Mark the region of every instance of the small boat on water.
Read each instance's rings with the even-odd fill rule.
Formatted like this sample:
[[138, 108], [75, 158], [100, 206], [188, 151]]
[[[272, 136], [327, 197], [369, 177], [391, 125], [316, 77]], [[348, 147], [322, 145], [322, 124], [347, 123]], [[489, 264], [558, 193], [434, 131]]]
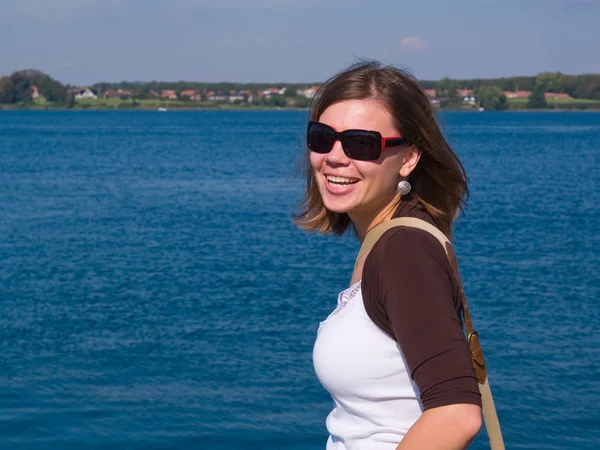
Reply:
[[158, 111], [162, 112], [166, 112], [167, 110], [167, 108], [161, 107], [160, 108], [159, 106]]

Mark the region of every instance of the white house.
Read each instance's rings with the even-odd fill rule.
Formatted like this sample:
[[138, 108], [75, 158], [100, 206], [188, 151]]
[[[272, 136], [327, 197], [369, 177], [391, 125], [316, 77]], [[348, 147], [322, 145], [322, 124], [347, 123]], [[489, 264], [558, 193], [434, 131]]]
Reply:
[[265, 90], [262, 92], [265, 97], [269, 97], [275, 95], [284, 95], [286, 91], [287, 87], [282, 87], [284, 88], [269, 88]]
[[241, 94], [214, 94], [214, 93], [207, 96], [207, 101], [218, 102], [228, 102], [232, 103], [236, 101], [240, 101], [242, 102], [247, 101], [247, 97]]
[[462, 96], [462, 99], [463, 103], [466, 103], [470, 105], [474, 105], [477, 103], [478, 99], [475, 95], [471, 94], [467, 94], [469, 95]]
[[246, 99], [246, 97], [242, 95], [238, 94], [234, 94], [236, 95], [229, 95], [228, 100], [230, 102], [241, 101], [245, 101]]
[[319, 89], [319, 86], [315, 86], [305, 89], [300, 89], [296, 91], [297, 95], [302, 96], [309, 99], [312, 99], [315, 95]]
[[75, 94], [74, 98], [77, 99], [96, 99], [98, 98], [96, 94], [90, 89], [88, 88], [84, 88], [86, 89], [81, 89]]

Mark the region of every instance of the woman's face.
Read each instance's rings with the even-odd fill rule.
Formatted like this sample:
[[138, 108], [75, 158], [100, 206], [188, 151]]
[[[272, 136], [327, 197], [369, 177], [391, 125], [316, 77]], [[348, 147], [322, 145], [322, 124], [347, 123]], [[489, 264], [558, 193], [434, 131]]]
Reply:
[[[331, 151], [325, 154], [311, 152], [310, 159], [315, 178], [325, 206], [328, 210], [338, 213], [348, 213], [355, 225], [366, 221], [368, 225], [388, 206], [398, 199], [397, 184], [410, 173], [418, 161], [420, 154], [414, 147], [407, 146], [386, 148], [382, 150], [379, 159], [372, 161], [354, 160], [346, 156], [339, 141], [336, 141]], [[339, 132], [349, 129], [359, 129], [379, 131], [383, 137], [395, 137], [400, 135], [393, 123], [392, 117], [380, 103], [374, 100], [350, 100], [336, 103], [328, 107], [319, 118], [319, 122], [329, 125]]]

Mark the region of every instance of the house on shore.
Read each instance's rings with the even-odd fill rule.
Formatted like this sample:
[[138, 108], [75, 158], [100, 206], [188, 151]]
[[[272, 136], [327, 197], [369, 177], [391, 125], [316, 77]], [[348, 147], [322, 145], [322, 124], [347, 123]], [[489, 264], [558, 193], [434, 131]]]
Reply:
[[196, 95], [196, 91], [192, 89], [193, 90], [185, 90], [181, 91], [179, 96], [180, 98], [184, 98], [185, 97], [190, 98], [195, 95]]
[[313, 86], [306, 89], [300, 89], [296, 91], [296, 94], [303, 97], [308, 98], [306, 99], [312, 100], [318, 91], [320, 87], [318, 86]]
[[180, 99], [188, 99], [191, 101], [199, 102], [202, 101], [202, 93], [194, 90], [185, 90], [181, 92], [179, 96]]
[[531, 91], [525, 90], [518, 90], [516, 91], [505, 91], [503, 92], [505, 96], [509, 99], [527, 99], [531, 95]]
[[545, 92], [544, 95], [546, 99], [572, 99], [572, 98], [569, 94], [565, 93], [561, 93]]
[[241, 90], [239, 94], [243, 96], [245, 99], [244, 101], [247, 103], [252, 103], [254, 98], [253, 93], [249, 90]]
[[113, 98], [129, 98], [133, 96], [133, 92], [130, 90], [122, 90], [124, 89], [112, 90], [113, 89], [106, 91], [103, 95], [103, 97], [108, 99]]
[[97, 99], [98, 97], [96, 93], [89, 88], [87, 87], [83, 87], [85, 88], [77, 88], [72, 91], [74, 94], [74, 98], [78, 100], [81, 99]]
[[268, 98], [275, 95], [284, 95], [286, 91], [287, 87], [279, 88], [273, 87], [275, 88], [268, 88], [262, 92], [265, 97]]
[[474, 106], [479, 102], [478, 97], [474, 94], [474, 90], [470, 89], [458, 89], [456, 92], [457, 96], [461, 99], [463, 103], [473, 106]]
[[177, 100], [176, 90], [162, 90], [161, 93], [161, 98], [164, 99], [173, 100]]
[[232, 89], [228, 93], [224, 93], [221, 91], [208, 91], [207, 93], [206, 100], [213, 102], [227, 102], [231, 103], [238, 102], [248, 103], [252, 103], [253, 99], [252, 93], [249, 91], [243, 91], [237, 92]]

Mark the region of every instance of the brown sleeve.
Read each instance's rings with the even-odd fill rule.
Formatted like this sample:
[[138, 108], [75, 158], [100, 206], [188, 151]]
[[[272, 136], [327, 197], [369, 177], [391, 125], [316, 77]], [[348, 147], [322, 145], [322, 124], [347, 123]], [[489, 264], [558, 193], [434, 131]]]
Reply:
[[464, 403], [481, 405], [481, 398], [470, 354], [463, 331], [459, 311], [457, 285], [445, 252], [437, 239], [425, 231], [402, 227], [398, 227], [386, 232], [374, 247], [365, 262], [362, 288], [365, 308], [372, 320], [399, 343], [413, 379], [419, 389], [424, 410], [446, 405]]

